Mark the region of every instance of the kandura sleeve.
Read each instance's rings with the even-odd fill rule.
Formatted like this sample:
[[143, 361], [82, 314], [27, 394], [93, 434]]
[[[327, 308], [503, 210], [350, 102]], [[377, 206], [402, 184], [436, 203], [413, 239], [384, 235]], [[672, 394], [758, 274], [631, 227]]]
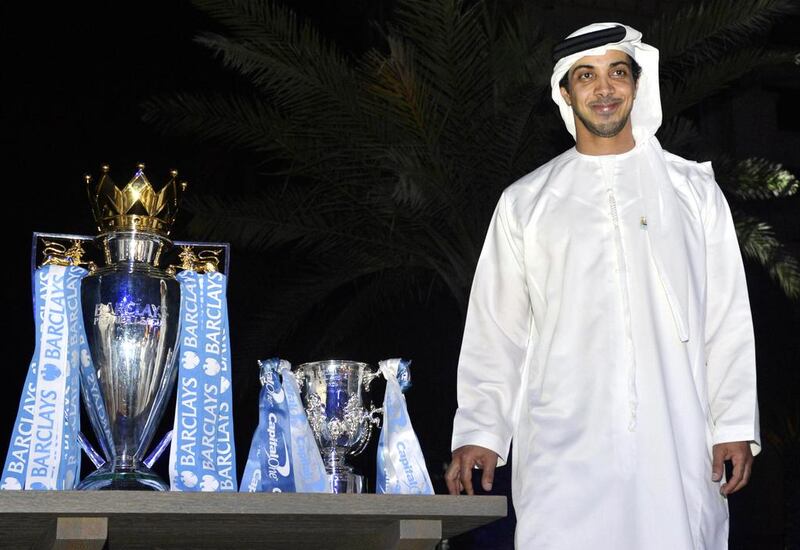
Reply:
[[467, 445], [478, 445], [495, 451], [500, 457], [500, 466], [506, 462], [519, 403], [523, 369], [532, 321], [530, 301], [526, 284], [521, 227], [510, 212], [507, 195], [503, 194], [494, 213], [476, 270], [471, 291], [458, 369], [457, 391], [459, 404], [454, 421], [452, 449]]
[[714, 426], [713, 443], [749, 441], [754, 455], [761, 451], [756, 381], [755, 348], [751, 313], [742, 259], [729, 206], [717, 184], [713, 180], [710, 164], [703, 164], [702, 168], [707, 170], [712, 190], [706, 206], [705, 219], [707, 258], [707, 304], [705, 334], [705, 349], [709, 399]]

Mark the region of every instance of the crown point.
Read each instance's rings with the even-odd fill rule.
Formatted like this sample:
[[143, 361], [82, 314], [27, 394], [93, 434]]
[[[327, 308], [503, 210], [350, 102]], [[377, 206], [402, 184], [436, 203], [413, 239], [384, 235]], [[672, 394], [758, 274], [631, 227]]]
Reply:
[[105, 164], [101, 166], [101, 171], [104, 173], [108, 173], [110, 170], [110, 166], [106, 164]]
[[181, 191], [185, 191], [186, 190], [188, 186], [188, 182], [185, 181], [180, 183], [181, 189]]
[[178, 173], [179, 172], [175, 169], [173, 169], [169, 172], [172, 177], [177, 177]]
[[140, 170], [144, 170], [145, 168], [145, 164], [143, 163], [139, 163], [138, 162], [137, 167]]
[[90, 184], [92, 180], [92, 176], [89, 174], [85, 174], [84, 177], [87, 184]]

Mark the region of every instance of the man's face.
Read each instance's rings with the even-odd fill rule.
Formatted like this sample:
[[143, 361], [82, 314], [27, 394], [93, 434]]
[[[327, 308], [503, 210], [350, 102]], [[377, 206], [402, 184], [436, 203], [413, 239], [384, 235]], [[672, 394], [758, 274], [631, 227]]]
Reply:
[[583, 125], [587, 131], [596, 136], [610, 138], [617, 136], [628, 124], [637, 88], [632, 75], [630, 56], [623, 52], [609, 49], [606, 54], [599, 56], [586, 56], [580, 59], [568, 71], [569, 92], [563, 87], [559, 90], [566, 102], [571, 105], [576, 118], [576, 125]]

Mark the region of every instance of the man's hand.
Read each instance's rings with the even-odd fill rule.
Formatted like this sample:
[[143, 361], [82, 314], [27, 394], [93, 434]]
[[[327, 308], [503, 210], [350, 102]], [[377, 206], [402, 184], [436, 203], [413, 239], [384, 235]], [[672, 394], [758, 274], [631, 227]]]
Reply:
[[464, 491], [469, 495], [473, 495], [472, 479], [473, 467], [483, 469], [481, 484], [484, 490], [488, 492], [492, 487], [494, 473], [498, 460], [498, 456], [495, 452], [483, 447], [472, 445], [466, 445], [454, 450], [452, 456], [452, 461], [445, 474], [445, 478], [450, 495], [457, 495]]
[[731, 477], [720, 487], [720, 493], [726, 497], [744, 487], [748, 482], [750, 477], [753, 459], [749, 442], [731, 442], [727, 443], [721, 443], [713, 446], [712, 477], [712, 481], [721, 481], [724, 470], [724, 462], [728, 460], [732, 462], [733, 468]]

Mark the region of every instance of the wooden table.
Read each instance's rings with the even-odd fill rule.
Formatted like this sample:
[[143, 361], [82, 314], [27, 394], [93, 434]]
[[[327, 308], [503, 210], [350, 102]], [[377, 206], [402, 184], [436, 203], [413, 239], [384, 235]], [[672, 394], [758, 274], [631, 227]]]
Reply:
[[119, 491], [87, 492], [65, 491], [0, 491], [0, 548], [101, 549], [107, 541], [109, 549], [195, 548], [212, 549], [280, 548], [285, 550], [297, 548], [332, 549], [431, 549], [443, 538], [448, 538], [507, 516], [506, 498], [495, 496], [436, 496], [349, 494], [194, 493]]

